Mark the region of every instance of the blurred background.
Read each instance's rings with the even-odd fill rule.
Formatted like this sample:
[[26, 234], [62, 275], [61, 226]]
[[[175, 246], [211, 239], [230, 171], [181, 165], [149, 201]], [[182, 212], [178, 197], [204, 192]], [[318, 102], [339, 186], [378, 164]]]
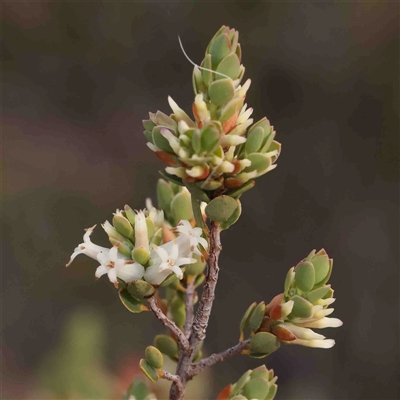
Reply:
[[[279, 375], [277, 399], [398, 399], [399, 316], [398, 231], [398, 184], [399, 122], [398, 118], [399, 10], [398, 2], [188, 2], [25, 2], [3, 2], [2, 25], [3, 86], [2, 91], [3, 174], [2, 347], [2, 395], [4, 399], [117, 399], [138, 372], [138, 361], [155, 334], [165, 331], [149, 312], [133, 316], [122, 306], [112, 285], [104, 278], [94, 283], [95, 261], [80, 256], [68, 270], [64, 266], [75, 246], [82, 241], [83, 229], [111, 218], [112, 212], [126, 204], [141, 209], [148, 195], [155, 200], [155, 186], [162, 164], [146, 146], [141, 123], [149, 111], [169, 112], [168, 95], [189, 112], [193, 98], [191, 79], [192, 67], [180, 51], [177, 35], [181, 37], [188, 55], [199, 63], [210, 39], [223, 23], [239, 30], [246, 75], [253, 83], [246, 98], [256, 120], [266, 115], [275, 127], [283, 149], [277, 170], [258, 180], [256, 187], [242, 197], [243, 213], [236, 225], [223, 234], [220, 280], [205, 347], [207, 355], [237, 343], [239, 321], [250, 302], [266, 300], [281, 292], [286, 272], [313, 249], [324, 247], [335, 262], [331, 282], [337, 298], [334, 316], [344, 320], [344, 327], [323, 332], [338, 342], [331, 351], [287, 346], [262, 361], [238, 356], [214, 367], [212, 375], [203, 374], [187, 399], [212, 399], [229, 382], [236, 381], [245, 370], [265, 363]], [[93, 236], [95, 242], [106, 245], [106, 238], [100, 228]]]

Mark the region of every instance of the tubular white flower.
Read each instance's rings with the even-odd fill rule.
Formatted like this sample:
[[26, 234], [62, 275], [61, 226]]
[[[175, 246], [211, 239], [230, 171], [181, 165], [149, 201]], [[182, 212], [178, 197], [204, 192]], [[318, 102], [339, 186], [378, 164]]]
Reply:
[[110, 249], [97, 245], [91, 242], [90, 237], [96, 225], [92, 226], [92, 227], [85, 229], [86, 232], [83, 237], [83, 243], [79, 244], [74, 250], [71, 256], [69, 262], [65, 265], [68, 267], [72, 263], [76, 256], [80, 254], [84, 254], [91, 258], [97, 260], [98, 253], [108, 254]]
[[283, 326], [287, 329], [291, 331], [298, 339], [309, 340], [322, 340], [326, 337], [320, 334], [316, 333], [310, 329], [304, 327], [300, 327], [290, 323], [286, 322], [281, 325]]
[[169, 130], [165, 128], [162, 128], [160, 132], [163, 137], [167, 140], [173, 151], [177, 154], [179, 154], [179, 151], [181, 147], [179, 143], [179, 139]]
[[315, 348], [320, 348], [327, 349], [331, 348], [335, 345], [335, 341], [333, 339], [315, 340], [310, 340], [296, 339], [292, 341], [284, 341], [284, 343], [289, 344], [294, 344]]
[[151, 266], [147, 268], [144, 274], [144, 279], [149, 283], [157, 285], [161, 283], [166, 277], [172, 273], [175, 273], [179, 280], [183, 278], [183, 272], [180, 266], [190, 264], [197, 262], [194, 258], [189, 257], [190, 253], [187, 244], [188, 240], [180, 240], [176, 239], [161, 246], [153, 245], [153, 249], [151, 253]]
[[294, 301], [292, 300], [290, 300], [286, 302], [282, 304], [281, 305], [281, 314], [282, 314], [281, 318], [284, 320], [292, 311], [294, 305]]
[[198, 255], [202, 255], [198, 247], [199, 243], [206, 251], [208, 247], [208, 241], [202, 237], [202, 229], [197, 227], [193, 228], [190, 223], [186, 220], [181, 220], [178, 225], [175, 229], [181, 235], [185, 236], [189, 239], [190, 247], [190, 251]]
[[97, 256], [97, 260], [102, 264], [96, 269], [95, 276], [97, 279], [106, 274], [107, 274], [110, 281], [116, 285], [118, 284], [117, 277], [123, 280], [128, 283], [142, 278], [144, 273], [144, 267], [140, 264], [131, 260], [127, 260], [121, 257], [120, 253], [118, 253], [118, 246], [114, 246], [107, 254], [103, 253], [99, 253]]
[[300, 326], [304, 327], [317, 329], [321, 329], [329, 327], [336, 328], [334, 327], [339, 327], [343, 325], [343, 323], [340, 319], [336, 318], [330, 318], [324, 317], [324, 318], [314, 321], [306, 322], [302, 324], [297, 324]]
[[147, 250], [149, 250], [149, 246], [148, 233], [145, 215], [143, 211], [139, 211], [135, 216], [135, 249], [143, 248]]
[[245, 111], [244, 111], [242, 107], [242, 110], [237, 120], [237, 124], [240, 124], [248, 120], [251, 115], [253, 112], [253, 108], [250, 108]]

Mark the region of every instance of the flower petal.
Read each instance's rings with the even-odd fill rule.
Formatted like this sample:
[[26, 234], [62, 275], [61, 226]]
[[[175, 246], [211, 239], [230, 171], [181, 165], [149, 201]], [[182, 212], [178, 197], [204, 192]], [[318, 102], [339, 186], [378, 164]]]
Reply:
[[127, 283], [138, 280], [142, 278], [144, 274], [144, 267], [140, 264], [136, 262], [132, 261], [124, 261], [120, 260], [115, 267], [116, 271], [118, 277]]
[[104, 265], [101, 265], [96, 269], [95, 274], [96, 279], [98, 279], [105, 274], [107, 274], [109, 270], [109, 268], [108, 267]]

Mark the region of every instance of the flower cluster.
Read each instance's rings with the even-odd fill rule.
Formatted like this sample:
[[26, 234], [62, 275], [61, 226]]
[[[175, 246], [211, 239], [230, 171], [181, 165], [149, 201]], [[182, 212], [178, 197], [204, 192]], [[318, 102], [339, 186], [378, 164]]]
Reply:
[[333, 291], [330, 286], [326, 284], [331, 274], [333, 262], [328, 256], [324, 249], [317, 252], [313, 251], [295, 267], [291, 268], [287, 275], [284, 288], [284, 293], [278, 295], [266, 306], [266, 314], [271, 332], [279, 338], [282, 342], [301, 345], [309, 347], [330, 348], [334, 345], [335, 341], [315, 332], [311, 328], [320, 329], [330, 327], [338, 327], [342, 325], [342, 321], [336, 318], [327, 318], [335, 310], [328, 307], [334, 302]]
[[149, 114], [150, 119], [143, 121], [144, 134], [148, 141], [147, 145], [167, 165], [164, 176], [179, 184], [193, 184], [205, 191], [217, 190], [220, 195], [236, 189], [275, 168], [275, 162], [280, 153], [280, 144], [274, 140], [275, 132], [266, 117], [259, 121], [247, 132], [253, 121], [250, 117], [253, 110], [244, 104], [246, 93], [250, 86], [250, 80], [240, 85], [245, 70], [241, 63], [241, 49], [238, 40], [238, 32], [223, 25], [211, 41], [200, 68], [196, 66], [193, 73], [193, 83], [196, 96], [193, 105], [194, 120], [169, 97], [168, 101], [173, 113], [169, 116], [159, 111]]
[[226, 386], [219, 395], [217, 400], [246, 400], [250, 399], [273, 400], [277, 391], [277, 386], [275, 382], [277, 381], [277, 376], [274, 376], [274, 371], [266, 368], [264, 364], [263, 366], [258, 367], [253, 370], [246, 371], [235, 384]]
[[101, 247], [91, 242], [90, 237], [95, 227], [87, 228], [81, 244], [75, 249], [67, 266], [71, 264], [77, 255], [84, 254], [98, 261], [100, 265], [95, 272], [95, 277], [99, 278], [103, 275], [107, 274], [110, 281], [118, 288], [118, 279], [128, 283], [143, 280], [152, 285], [160, 285], [170, 274], [175, 274], [178, 279], [183, 279], [183, 267], [198, 262], [194, 255], [200, 254], [199, 244], [206, 251], [209, 243], [201, 236], [203, 231], [199, 228], [193, 228], [189, 221], [182, 219], [174, 230], [175, 234], [167, 229], [168, 234], [162, 234], [165, 229], [164, 222], [164, 213], [153, 207], [149, 200], [146, 209], [139, 211], [133, 211], [127, 204], [123, 210], [117, 210], [111, 223], [107, 220], [102, 226], [109, 237], [112, 248]]

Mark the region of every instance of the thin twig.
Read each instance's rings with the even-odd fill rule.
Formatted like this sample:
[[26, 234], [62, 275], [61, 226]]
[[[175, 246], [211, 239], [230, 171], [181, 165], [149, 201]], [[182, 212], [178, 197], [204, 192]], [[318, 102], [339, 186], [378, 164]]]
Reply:
[[194, 320], [192, 332], [190, 339], [190, 345], [191, 349], [195, 349], [201, 340], [204, 340], [215, 296], [215, 290], [218, 278], [219, 269], [218, 262], [219, 256], [222, 249], [220, 238], [220, 229], [219, 225], [212, 221], [210, 233], [210, 248], [208, 262], [208, 269], [205, 283], [203, 289], [201, 300]]
[[187, 283], [186, 292], [186, 302], [185, 306], [186, 314], [186, 318], [184, 326], [184, 333], [187, 339], [188, 338], [189, 338], [191, 332], [194, 316], [193, 308], [194, 302], [194, 284], [190, 282], [191, 283]]
[[150, 310], [151, 310], [164, 326], [168, 328], [176, 337], [178, 341], [183, 349], [188, 350], [189, 348], [189, 344], [187, 339], [184, 334], [177, 325], [166, 316], [159, 307], [155, 298], [151, 297], [148, 302]]
[[[199, 344], [205, 337], [212, 306], [215, 296], [215, 290], [218, 278], [219, 267], [218, 262], [219, 255], [221, 251], [220, 233], [221, 229], [217, 223], [212, 222], [210, 232], [210, 245], [208, 263], [208, 269], [205, 283], [203, 287], [202, 295], [200, 300], [198, 309], [192, 325], [192, 331], [189, 340], [189, 350], [180, 349], [179, 358], [176, 373], [180, 377], [183, 388], [185, 388], [189, 375], [189, 371], [196, 349]], [[170, 394], [170, 400], [183, 400], [183, 393], [174, 382], [171, 387]]]
[[162, 375], [161, 373], [160, 378], [168, 380], [174, 382], [174, 384], [178, 387], [181, 392], [185, 391], [184, 390], [181, 380], [181, 379], [178, 375], [174, 375], [164, 370], [162, 370]]
[[197, 363], [192, 365], [189, 372], [189, 379], [192, 379], [196, 375], [203, 371], [207, 367], [211, 366], [219, 362], [223, 361], [227, 358], [234, 355], [240, 354], [245, 347], [247, 346], [251, 339], [247, 339], [247, 340], [240, 342], [234, 346], [222, 352], [213, 354]]

